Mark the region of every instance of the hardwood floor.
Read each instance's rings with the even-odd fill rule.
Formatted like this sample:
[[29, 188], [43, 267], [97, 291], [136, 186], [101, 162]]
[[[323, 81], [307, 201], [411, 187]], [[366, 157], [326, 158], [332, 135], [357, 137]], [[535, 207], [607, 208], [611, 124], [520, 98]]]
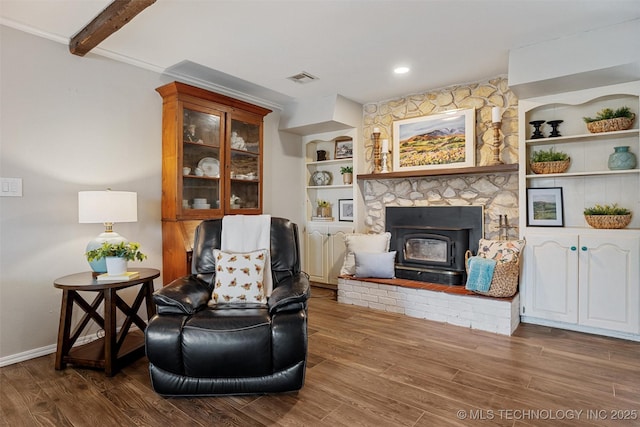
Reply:
[[332, 290], [314, 288], [309, 311], [309, 353], [305, 387], [300, 392], [282, 395], [192, 398], [163, 398], [151, 391], [146, 359], [140, 359], [110, 379], [99, 371], [70, 368], [55, 372], [53, 355], [0, 368], [0, 425], [5, 426], [219, 426], [302, 426], [566, 426], [640, 426], [640, 343], [626, 341], [531, 325], [523, 325], [510, 337], [336, 303]]

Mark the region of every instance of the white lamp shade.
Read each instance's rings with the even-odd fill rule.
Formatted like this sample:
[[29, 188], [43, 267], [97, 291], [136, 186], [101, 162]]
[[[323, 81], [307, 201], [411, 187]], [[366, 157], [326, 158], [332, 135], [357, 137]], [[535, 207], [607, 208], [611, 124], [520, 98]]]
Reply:
[[106, 191], [82, 191], [78, 193], [78, 223], [112, 223], [137, 222], [137, 192], [113, 191], [108, 190]]

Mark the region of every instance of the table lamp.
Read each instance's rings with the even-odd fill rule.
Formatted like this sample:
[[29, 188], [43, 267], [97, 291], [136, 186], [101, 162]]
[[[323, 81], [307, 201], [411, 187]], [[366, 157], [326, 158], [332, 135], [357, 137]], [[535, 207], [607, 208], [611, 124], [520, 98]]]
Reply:
[[[78, 193], [78, 223], [103, 223], [105, 227], [105, 231], [89, 242], [85, 251], [89, 251], [99, 247], [105, 242], [113, 243], [128, 242], [125, 238], [113, 231], [113, 224], [125, 222], [137, 222], [137, 192], [115, 191], [108, 190], [104, 191], [82, 191]], [[103, 273], [107, 271], [106, 266], [106, 260], [103, 258], [98, 260], [88, 262], [95, 273]]]

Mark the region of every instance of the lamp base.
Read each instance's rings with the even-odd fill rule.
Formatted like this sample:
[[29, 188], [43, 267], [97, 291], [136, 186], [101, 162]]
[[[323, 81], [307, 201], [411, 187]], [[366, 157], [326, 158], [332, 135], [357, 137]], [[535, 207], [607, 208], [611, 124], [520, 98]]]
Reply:
[[[88, 243], [85, 252], [95, 249], [99, 248], [105, 242], [112, 243], [116, 244], [122, 242], [128, 243], [127, 239], [115, 232], [112, 231], [108, 232], [104, 232], [99, 235]], [[95, 273], [106, 273], [107, 271], [105, 258], [98, 259], [100, 260], [89, 261], [89, 264]]]

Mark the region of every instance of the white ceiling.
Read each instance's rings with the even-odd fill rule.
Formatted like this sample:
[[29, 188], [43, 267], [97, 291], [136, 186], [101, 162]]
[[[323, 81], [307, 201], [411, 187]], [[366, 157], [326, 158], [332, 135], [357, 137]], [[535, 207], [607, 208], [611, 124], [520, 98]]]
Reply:
[[[473, 82], [507, 73], [509, 50], [640, 18], [640, 0], [394, 0], [329, 1], [217, 0], [158, 0], [87, 55], [102, 54], [132, 62], [157, 71], [182, 74], [277, 103], [337, 94], [361, 103], [385, 100], [457, 84]], [[65, 43], [109, 4], [111, 0], [0, 0], [1, 23]], [[319, 80], [302, 85], [286, 78], [302, 71], [318, 76]], [[392, 70], [397, 64], [411, 67], [410, 74], [394, 76]], [[540, 57], [540, 66], [544, 66], [546, 58]]]

